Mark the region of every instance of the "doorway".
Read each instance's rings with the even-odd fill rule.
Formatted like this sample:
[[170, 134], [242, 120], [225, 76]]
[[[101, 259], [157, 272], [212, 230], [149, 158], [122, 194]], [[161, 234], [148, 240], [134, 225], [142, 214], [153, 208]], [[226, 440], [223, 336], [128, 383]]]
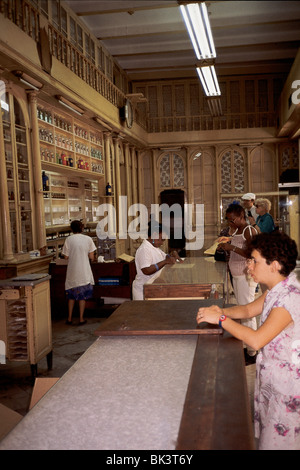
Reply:
[[[169, 190], [165, 190], [160, 193], [160, 204], [166, 204], [170, 207], [177, 203], [181, 208], [181, 214], [179, 218], [176, 213], [174, 217], [174, 212], [170, 212], [170, 229], [169, 246], [169, 250], [176, 250], [181, 257], [185, 257], [186, 255], [185, 247], [186, 241], [184, 233], [184, 190], [178, 190], [173, 189]], [[181, 227], [181, 233], [179, 237], [178, 232]]]

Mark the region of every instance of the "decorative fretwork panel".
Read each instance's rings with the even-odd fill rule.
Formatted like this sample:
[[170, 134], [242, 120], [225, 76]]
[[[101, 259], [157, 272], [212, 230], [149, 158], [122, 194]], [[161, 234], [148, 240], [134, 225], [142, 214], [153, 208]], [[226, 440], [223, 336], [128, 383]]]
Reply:
[[236, 151], [234, 151], [234, 167], [233, 165], [234, 171], [234, 192], [241, 192], [243, 191], [245, 187], [244, 180], [245, 176], [244, 169], [244, 158], [241, 154]]
[[244, 158], [239, 152], [230, 150], [225, 153], [222, 157], [221, 162], [221, 193], [238, 193], [244, 191], [245, 185], [245, 181]]
[[160, 162], [160, 188], [168, 188], [172, 187], [176, 188], [183, 187], [185, 179], [184, 176], [184, 163], [182, 157], [174, 153], [175, 154], [167, 154], [163, 156]]
[[229, 151], [222, 157], [221, 164], [221, 192], [223, 193], [227, 193], [231, 192], [231, 152]]
[[290, 145], [282, 149], [282, 152], [280, 158], [280, 169], [283, 171], [289, 169], [298, 169], [299, 167], [299, 159], [298, 150], [296, 145]]
[[173, 156], [173, 165], [174, 183], [174, 187], [180, 187], [184, 186], [184, 167], [182, 158], [179, 155], [175, 154]]
[[161, 159], [160, 166], [160, 186], [163, 187], [170, 187], [170, 155], [168, 154]]
[[299, 160], [298, 149], [295, 147], [293, 147], [292, 150], [292, 164], [293, 168], [294, 168], [298, 169], [299, 167]]
[[281, 168], [284, 170], [289, 168], [290, 166], [290, 155], [289, 148], [285, 148], [287, 149], [284, 149], [281, 158]]

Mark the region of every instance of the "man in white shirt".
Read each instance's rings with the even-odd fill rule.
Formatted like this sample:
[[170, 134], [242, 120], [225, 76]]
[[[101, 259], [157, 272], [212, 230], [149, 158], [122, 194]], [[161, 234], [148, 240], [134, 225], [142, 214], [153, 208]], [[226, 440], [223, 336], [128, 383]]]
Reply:
[[254, 218], [254, 220], [256, 220], [258, 216], [257, 212], [256, 211], [255, 203], [256, 195], [253, 193], [247, 193], [242, 196], [243, 206], [245, 210], [246, 216], [246, 220], [249, 225], [250, 223], [248, 217], [250, 216]]

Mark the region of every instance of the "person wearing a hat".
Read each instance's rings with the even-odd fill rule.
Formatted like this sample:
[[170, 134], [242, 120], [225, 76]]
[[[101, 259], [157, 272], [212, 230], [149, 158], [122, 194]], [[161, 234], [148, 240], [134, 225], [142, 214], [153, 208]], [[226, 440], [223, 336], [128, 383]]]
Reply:
[[255, 222], [258, 215], [256, 211], [255, 202], [256, 197], [254, 193], [247, 193], [242, 196], [243, 206], [245, 210], [246, 216], [246, 221], [250, 224], [251, 224], [249, 218], [250, 217], [252, 217]]

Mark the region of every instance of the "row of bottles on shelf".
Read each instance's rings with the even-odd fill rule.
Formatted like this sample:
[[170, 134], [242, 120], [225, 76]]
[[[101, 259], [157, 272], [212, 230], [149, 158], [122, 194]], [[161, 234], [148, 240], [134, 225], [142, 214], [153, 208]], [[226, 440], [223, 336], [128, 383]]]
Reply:
[[[27, 176], [26, 171], [20, 170], [18, 172], [18, 179], [21, 181], [28, 181], [28, 174]], [[8, 168], [7, 171], [7, 179], [9, 180], [13, 179], [13, 170], [10, 168]]]
[[[15, 126], [16, 135], [15, 138], [17, 143], [24, 144], [26, 143], [26, 138], [25, 129], [20, 127]], [[4, 122], [3, 123], [3, 137], [5, 142], [11, 142], [11, 132], [10, 128], [6, 127], [9, 124]]]
[[60, 153], [58, 152], [55, 153], [46, 148], [41, 148], [41, 160], [46, 162], [57, 163], [66, 166], [74, 167], [74, 159], [72, 156], [68, 156], [63, 152]]
[[73, 141], [71, 138], [67, 138], [64, 136], [57, 134], [56, 133], [53, 137], [53, 132], [52, 132], [47, 129], [43, 128], [39, 128], [39, 138], [41, 141], [49, 143], [53, 145], [54, 144], [59, 147], [61, 147], [71, 151], [74, 151]]
[[97, 163], [92, 162], [91, 165], [88, 161], [84, 161], [81, 157], [76, 160], [76, 163], [74, 163], [74, 159], [71, 155], [67, 156], [65, 152], [58, 153], [60, 152], [55, 153], [46, 148], [41, 148], [41, 160], [45, 162], [56, 163], [65, 166], [72, 167], [76, 167], [82, 170], [91, 171], [103, 174], [103, 163]]
[[[8, 191], [8, 199], [9, 201], [13, 201], [15, 200], [15, 196], [13, 191]], [[20, 201], [24, 201], [26, 200], [26, 196], [24, 192], [21, 192], [20, 195]]]
[[66, 195], [65, 193], [51, 192], [53, 193], [48, 192], [44, 192], [44, 198], [47, 199], [51, 197], [53, 199], [65, 200], [66, 199]]
[[[68, 188], [75, 189], [79, 189], [79, 182], [77, 181], [67, 180], [66, 185], [64, 180], [58, 180], [53, 178], [51, 181], [51, 187], [64, 187], [67, 185]], [[49, 178], [45, 171], [43, 171], [42, 174], [42, 178], [43, 190], [44, 192], [48, 192], [50, 191], [50, 187]], [[85, 182], [84, 185], [85, 190], [91, 190], [98, 191], [97, 184], [98, 183], [92, 182]], [[111, 188], [111, 187], [108, 182], [109, 187]], [[54, 194], [58, 194], [60, 193], [56, 193]]]
[[38, 106], [37, 111], [37, 118], [41, 120], [52, 125], [52, 124], [57, 127], [68, 132], [72, 132], [72, 126], [71, 122], [60, 116], [56, 114], [54, 114], [52, 119], [52, 115], [51, 111], [46, 110]]
[[[17, 159], [18, 163], [27, 163], [26, 150], [26, 149], [25, 145], [21, 147], [17, 147]], [[8, 162], [12, 162], [13, 158], [12, 147], [10, 143], [6, 143], [4, 151], [5, 151], [5, 160]], [[16, 140], [17, 144], [21, 144], [21, 142]], [[24, 152], [25, 154], [25, 155], [23, 154]]]
[[[39, 128], [39, 139], [44, 142], [60, 147], [73, 152], [74, 148], [72, 139], [67, 138], [58, 134], [53, 137], [53, 133], [48, 130], [43, 128]], [[88, 145], [83, 144], [80, 142], [75, 141], [75, 152], [86, 156], [90, 156], [98, 159], [103, 160], [102, 151], [93, 147], [90, 149]]]
[[90, 133], [90, 141], [95, 144], [101, 146], [102, 146], [102, 138], [99, 134], [95, 134], [91, 132]]
[[[68, 132], [72, 133], [72, 126], [71, 122], [60, 116], [54, 113], [52, 120], [52, 113], [38, 106], [37, 111], [38, 120], [39, 119], [47, 123], [52, 124], [57, 127]], [[89, 132], [84, 128], [74, 124], [74, 134], [78, 137], [88, 140], [89, 136]], [[101, 136], [95, 133], [90, 132], [90, 141], [98, 145], [102, 145], [102, 140]]]
[[74, 125], [74, 131], [75, 135], [86, 140], [88, 139], [88, 131], [84, 129], [83, 128], [76, 125]]

